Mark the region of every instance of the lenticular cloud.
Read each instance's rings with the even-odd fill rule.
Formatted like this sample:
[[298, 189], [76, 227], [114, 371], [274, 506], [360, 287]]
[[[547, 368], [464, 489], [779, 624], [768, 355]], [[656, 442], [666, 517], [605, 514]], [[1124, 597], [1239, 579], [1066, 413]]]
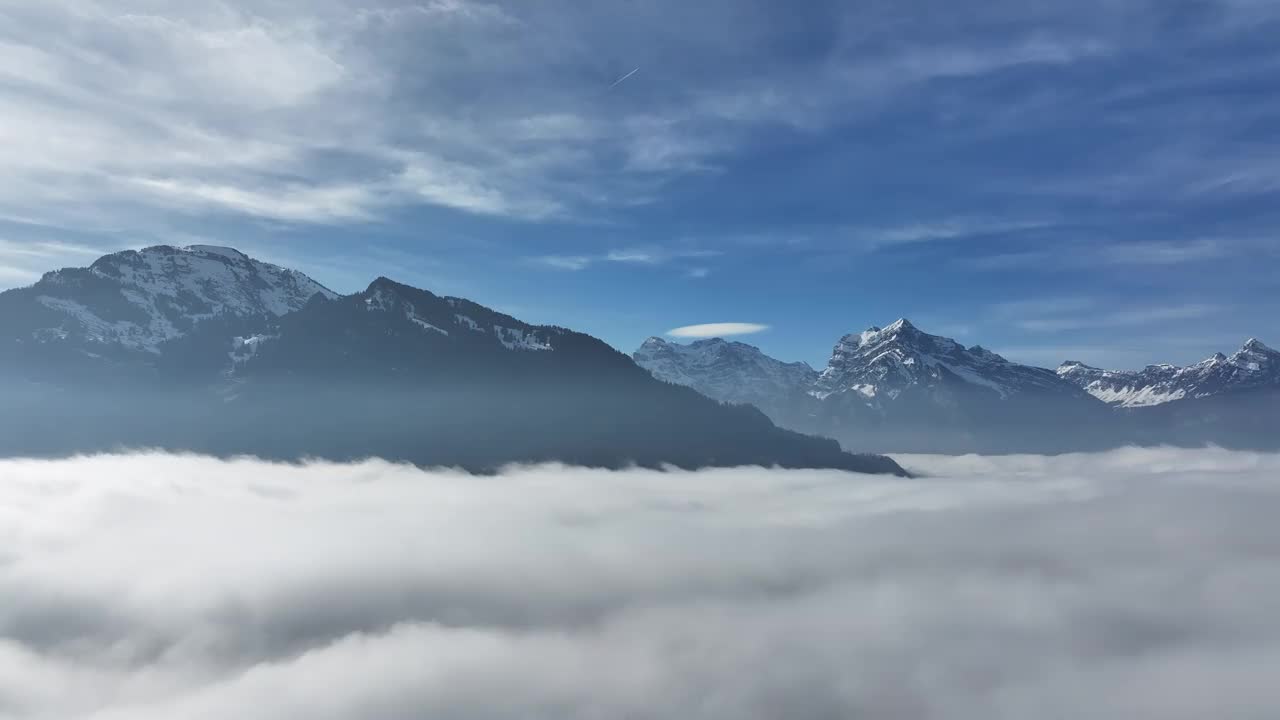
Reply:
[[0, 717], [77, 719], [356, 718], [993, 718], [1271, 718], [1280, 702], [1274, 679], [1280, 671], [1280, 455], [1161, 449], [1054, 457], [903, 457], [921, 477], [911, 480], [811, 471], [610, 472], [542, 465], [482, 478], [380, 463], [287, 465], [162, 455], [113, 456], [54, 461], [0, 461]]

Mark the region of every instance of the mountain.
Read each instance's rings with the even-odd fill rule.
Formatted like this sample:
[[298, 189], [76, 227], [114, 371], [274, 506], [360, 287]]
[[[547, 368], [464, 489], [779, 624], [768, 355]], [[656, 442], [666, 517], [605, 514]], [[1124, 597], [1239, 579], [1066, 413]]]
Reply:
[[[843, 336], [836, 344], [826, 367], [820, 373], [773, 375], [767, 384], [718, 355], [695, 351], [694, 346], [654, 353], [652, 340], [632, 357], [658, 376], [694, 387], [726, 402], [760, 396], [759, 406], [784, 426], [837, 438], [848, 447], [884, 446], [889, 452], [1054, 451], [1070, 446], [1095, 447], [1106, 441], [1099, 422], [1111, 420], [1100, 403], [1050, 370], [1015, 364], [980, 346], [967, 348], [952, 339], [925, 333], [903, 318], [889, 325]], [[667, 360], [693, 354], [707, 362], [679, 364], [677, 374]], [[787, 366], [768, 357], [754, 360], [750, 367]], [[746, 345], [732, 356], [754, 358], [758, 351]]]
[[0, 359], [57, 374], [88, 365], [101, 365], [100, 361], [148, 363], [161, 354], [161, 346], [188, 336], [204, 322], [231, 320], [264, 327], [270, 320], [302, 308], [313, 295], [333, 299], [337, 295], [300, 272], [252, 259], [235, 249], [207, 245], [183, 247], [158, 246], [106, 255], [86, 268], [70, 268], [49, 272], [32, 286], [0, 293]]
[[718, 338], [696, 341], [688, 345], [673, 343], [657, 337], [649, 337], [632, 356], [635, 362], [658, 378], [667, 382], [690, 387], [705, 395], [725, 402], [755, 405], [772, 417], [790, 419], [788, 413], [805, 404], [804, 394], [817, 379], [818, 373], [805, 362], [786, 363], [767, 356], [756, 347], [739, 342], [730, 342]]
[[809, 366], [784, 364], [745, 344], [711, 340], [686, 346], [650, 338], [633, 357], [661, 379], [684, 384], [725, 402], [753, 402], [782, 426], [838, 439], [848, 449], [875, 447], [888, 452], [1072, 452], [1135, 444], [1219, 445], [1256, 449], [1280, 449], [1280, 357], [1280, 353], [1253, 339], [1229, 357], [1219, 354], [1193, 366], [1154, 365], [1140, 371], [1106, 371], [1075, 362], [1064, 363], [1057, 371], [1017, 364], [979, 346], [966, 347], [952, 339], [925, 333], [903, 318], [887, 326], [846, 335], [837, 342], [825, 369], [813, 375], [802, 371]]
[[1058, 374], [1114, 408], [1138, 442], [1195, 445], [1211, 443], [1229, 447], [1268, 450], [1280, 449], [1280, 353], [1255, 339], [1251, 339], [1229, 357], [1219, 353], [1191, 366], [1155, 365], [1136, 371], [1101, 370], [1076, 362], [1066, 362], [1058, 368]]
[[883, 405], [920, 388], [971, 387], [966, 389], [983, 390], [1002, 398], [1041, 393], [1077, 396], [1076, 391], [1048, 370], [1012, 363], [979, 345], [968, 348], [951, 339], [922, 332], [904, 318], [884, 328], [873, 327], [863, 332], [844, 336], [836, 345], [826, 368], [817, 378], [812, 392], [821, 399], [849, 392], [874, 405]]
[[1152, 365], [1138, 371], [1103, 370], [1073, 361], [1064, 362], [1057, 370], [1058, 376], [1082, 388], [1103, 402], [1123, 408], [1149, 407], [1186, 399], [1201, 399], [1230, 393], [1280, 388], [1280, 353], [1255, 339], [1251, 339], [1229, 357], [1219, 353], [1193, 365], [1182, 367], [1166, 364]]
[[296, 272], [252, 260], [233, 249], [158, 247], [105, 257], [88, 268], [51, 272], [33, 287], [0, 293], [0, 335], [7, 349], [0, 358], [0, 454], [62, 454], [142, 447], [294, 460], [310, 457], [345, 460], [368, 457], [490, 471], [512, 462], [556, 462], [613, 467], [770, 465], [903, 473], [889, 458], [846, 454], [835, 442], [778, 428], [756, 408], [721, 404], [687, 388], [661, 382], [596, 338], [559, 327], [532, 325], [465, 299], [442, 297], [380, 277], [354, 296], [338, 296]]

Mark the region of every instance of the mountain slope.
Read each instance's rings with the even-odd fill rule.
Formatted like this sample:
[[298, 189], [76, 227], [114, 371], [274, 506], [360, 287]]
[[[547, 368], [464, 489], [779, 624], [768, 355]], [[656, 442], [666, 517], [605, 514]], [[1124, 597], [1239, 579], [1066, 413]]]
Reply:
[[[287, 460], [315, 457], [343, 460], [375, 456], [427, 465], [452, 465], [488, 472], [508, 463], [555, 461], [604, 467], [770, 465], [902, 473], [888, 457], [847, 455], [835, 442], [780, 429], [755, 408], [724, 405], [683, 387], [661, 382], [597, 339], [564, 328], [531, 325], [463, 299], [442, 297], [379, 277], [363, 292], [339, 298], [296, 273], [259, 265], [230, 250], [164, 248], [99, 262], [85, 271], [64, 271], [29, 288], [0, 296], [10, 312], [0, 315], [0, 337], [16, 338], [0, 373], [0, 454], [71, 454], [128, 447], [154, 447], [225, 455], [250, 454]], [[55, 327], [66, 333], [42, 339], [22, 310], [44, 307], [35, 328]], [[41, 361], [50, 347], [78, 360], [74, 369]], [[44, 297], [71, 297], [82, 311], [49, 306]], [[129, 331], [105, 334], [92, 317]], [[52, 292], [65, 284], [73, 289], [56, 296]]]

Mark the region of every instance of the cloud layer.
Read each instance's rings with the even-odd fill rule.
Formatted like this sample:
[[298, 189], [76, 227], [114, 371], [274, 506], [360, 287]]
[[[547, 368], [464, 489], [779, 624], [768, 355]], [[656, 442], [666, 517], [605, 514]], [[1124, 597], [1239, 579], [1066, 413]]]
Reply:
[[929, 477], [910, 481], [816, 471], [722, 470], [694, 473], [604, 472], [555, 467], [521, 468], [487, 479], [380, 463], [292, 466], [157, 455], [0, 463], [0, 717], [7, 718], [505, 718], [723, 718], [768, 717], [1027, 718], [1053, 708], [1069, 717], [1267, 718], [1280, 701], [1273, 679], [1279, 665], [1280, 545], [1280, 456], [1217, 451], [1127, 450], [1092, 456], [904, 459]]

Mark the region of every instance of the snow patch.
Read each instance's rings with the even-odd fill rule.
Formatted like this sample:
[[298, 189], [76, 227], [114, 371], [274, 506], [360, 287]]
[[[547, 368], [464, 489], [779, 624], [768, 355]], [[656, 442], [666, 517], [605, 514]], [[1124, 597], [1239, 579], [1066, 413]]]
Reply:
[[232, 339], [232, 349], [228, 354], [232, 366], [227, 370], [226, 374], [232, 374], [239, 367], [247, 362], [257, 354], [263, 344], [278, 337], [274, 335], [259, 334], [251, 336], [237, 336]]
[[482, 327], [472, 319], [470, 317], [460, 314], [455, 314], [455, 320], [469, 329], [476, 332], [484, 332]]
[[1106, 403], [1128, 408], [1150, 407], [1186, 398], [1186, 390], [1182, 389], [1170, 390], [1162, 390], [1155, 386], [1147, 386], [1138, 388], [1127, 386], [1119, 388], [1111, 387], [1101, 383], [1093, 382], [1086, 389], [1089, 394]]
[[856, 392], [869, 399], [876, 398], [877, 390], [875, 385], [865, 384], [856, 384], [848, 388], [852, 391]]
[[510, 350], [537, 351], [548, 351], [553, 350], [552, 346], [546, 341], [537, 338], [534, 334], [518, 328], [508, 328], [494, 324], [494, 333], [503, 346]]

